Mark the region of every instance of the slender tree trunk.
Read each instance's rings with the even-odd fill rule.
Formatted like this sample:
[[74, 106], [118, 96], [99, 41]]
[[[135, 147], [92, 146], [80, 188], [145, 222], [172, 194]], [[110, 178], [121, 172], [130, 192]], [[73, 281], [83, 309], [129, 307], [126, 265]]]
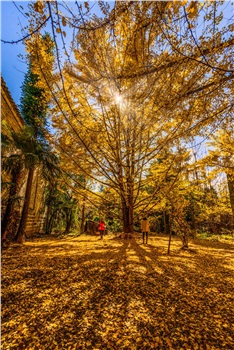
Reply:
[[56, 219], [58, 215], [58, 210], [56, 210], [56, 212], [55, 210], [51, 216], [49, 223], [49, 233], [51, 234], [52, 231], [55, 226], [54, 224], [56, 221]]
[[4, 216], [2, 221], [1, 232], [1, 241], [3, 242], [6, 238], [12, 218], [13, 211], [14, 207], [14, 201], [13, 196], [14, 198], [17, 194], [20, 180], [20, 174], [21, 170], [20, 166], [16, 166], [12, 171], [11, 185], [10, 188], [9, 194], [5, 211]]
[[22, 211], [21, 216], [19, 227], [16, 236], [16, 240], [18, 243], [22, 243], [23, 241], [25, 230], [27, 222], [28, 215], [32, 189], [34, 170], [34, 166], [32, 166], [29, 170], [28, 174], [28, 178], [27, 180], [25, 196], [24, 203]]
[[231, 206], [232, 212], [232, 221], [231, 226], [233, 231], [234, 227], [234, 177], [228, 174], [227, 173], [227, 178], [229, 193]]
[[190, 248], [188, 246], [189, 236], [188, 231], [188, 227], [184, 226], [186, 225], [181, 224], [182, 228], [182, 233], [181, 237], [182, 243], [182, 249], [186, 249]]
[[55, 209], [52, 213], [50, 210], [50, 215], [48, 217], [48, 221], [46, 225], [46, 232], [47, 234], [51, 234], [53, 227], [54, 218], [56, 214], [58, 209]]
[[187, 233], [183, 233], [182, 238], [182, 245], [183, 243], [182, 248], [183, 249], [188, 249], [188, 237]]
[[51, 215], [51, 211], [50, 206], [47, 206], [47, 209], [45, 223], [45, 232], [46, 234], [50, 234], [49, 229], [49, 223]]
[[193, 239], [197, 238], [196, 237], [196, 220], [195, 215], [194, 204], [192, 207], [192, 214], [191, 212], [192, 218], [192, 231]]
[[164, 233], [166, 236], [167, 232], [167, 225], [166, 216], [166, 212], [164, 209], [163, 213], [163, 217], [164, 229]]
[[170, 254], [170, 249], [172, 234], [172, 218], [170, 218], [169, 221], [169, 234], [168, 249], [167, 254]]
[[133, 214], [133, 197], [131, 194], [131, 198], [129, 200], [129, 231], [132, 235], [134, 233], [134, 229]]
[[72, 209], [69, 209], [66, 214], [66, 228], [64, 233], [66, 234], [70, 232], [71, 231], [72, 221]]
[[81, 215], [81, 219], [80, 230], [80, 234], [84, 232], [84, 228], [85, 216], [85, 197], [83, 200]]

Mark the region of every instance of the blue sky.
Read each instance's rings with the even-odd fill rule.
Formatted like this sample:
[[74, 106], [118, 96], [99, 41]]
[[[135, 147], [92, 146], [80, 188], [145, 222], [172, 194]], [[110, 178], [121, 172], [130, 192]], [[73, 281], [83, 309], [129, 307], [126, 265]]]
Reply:
[[[27, 67], [25, 63], [21, 59], [17, 57], [20, 54], [24, 53], [24, 47], [22, 43], [14, 44], [5, 44], [1, 43], [1, 69], [2, 75], [7, 85], [16, 104], [20, 102], [21, 87]], [[21, 24], [24, 25], [23, 18], [19, 13], [12, 1], [1, 1], [1, 39], [10, 41], [13, 40], [18, 40], [21, 36], [21, 27], [19, 23], [21, 20]], [[20, 2], [16, 1], [17, 5], [20, 5], [26, 8], [27, 2]]]
[[[24, 45], [20, 42], [16, 44], [7, 44], [1, 43], [1, 72], [4, 79], [7, 85], [16, 104], [20, 103], [21, 90], [21, 86], [23, 82], [25, 74], [27, 70], [27, 65], [22, 59], [17, 56], [24, 53]], [[8, 41], [12, 41], [19, 40], [21, 37], [22, 39], [21, 28], [28, 24], [27, 23], [28, 19], [24, 17], [18, 10], [12, 1], [0, 0], [1, 16], [1, 39]], [[28, 1], [14, 1], [19, 9], [21, 5], [24, 9], [24, 12], [26, 12]], [[95, 12], [99, 15], [101, 14], [99, 10], [97, 5], [94, 5], [98, 1], [89, 1], [89, 3], [93, 5], [93, 10]], [[70, 0], [66, 0], [72, 3], [75, 2]], [[111, 1], [109, 2], [113, 4], [115, 2]], [[84, 1], [77, 1], [82, 3]]]

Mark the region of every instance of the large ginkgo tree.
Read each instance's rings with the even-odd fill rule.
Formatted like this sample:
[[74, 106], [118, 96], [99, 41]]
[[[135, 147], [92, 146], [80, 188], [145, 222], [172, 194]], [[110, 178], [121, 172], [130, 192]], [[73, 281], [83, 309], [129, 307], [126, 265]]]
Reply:
[[[51, 97], [51, 122], [54, 128], [52, 141], [57, 148], [66, 170], [78, 173], [112, 191], [116, 207], [120, 209], [124, 232], [133, 232], [134, 214], [140, 203], [148, 169], [159, 153], [165, 148], [179, 148], [198, 135], [207, 135], [233, 113], [233, 80], [234, 76], [232, 23], [223, 19], [222, 2], [166, 1], [155, 2], [135, 1], [110, 3], [106, 2], [99, 2], [99, 10], [95, 14], [88, 2], [62, 5], [58, 2], [42, 2], [30, 4], [30, 34], [26, 39], [27, 49], [33, 60], [33, 69], [41, 78], [39, 83]], [[55, 61], [53, 66], [48, 66], [47, 55], [40, 32], [49, 22], [55, 45]], [[110, 201], [99, 193], [97, 185], [93, 186], [93, 195], [97, 197], [97, 201]]]

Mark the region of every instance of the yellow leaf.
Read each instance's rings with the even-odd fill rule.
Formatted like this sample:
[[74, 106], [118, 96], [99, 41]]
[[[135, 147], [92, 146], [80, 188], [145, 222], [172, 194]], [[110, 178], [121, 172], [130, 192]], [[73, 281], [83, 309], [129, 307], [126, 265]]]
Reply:
[[39, 1], [38, 1], [34, 4], [34, 8], [36, 12], [43, 13], [43, 3]]
[[84, 3], [85, 8], [88, 10], [89, 10], [89, 4], [86, 0]]
[[189, 5], [187, 9], [188, 15], [188, 16], [191, 20], [192, 18], [197, 16], [198, 12], [198, 3], [194, 1], [192, 1], [190, 5]]
[[62, 17], [62, 22], [63, 26], [66, 26], [66, 21], [65, 17]]

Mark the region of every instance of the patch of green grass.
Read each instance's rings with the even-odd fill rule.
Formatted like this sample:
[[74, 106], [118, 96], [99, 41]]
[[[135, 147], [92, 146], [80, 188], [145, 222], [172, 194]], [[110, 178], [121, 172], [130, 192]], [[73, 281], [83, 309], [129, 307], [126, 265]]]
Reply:
[[198, 233], [197, 236], [198, 239], [205, 239], [215, 241], [232, 240], [234, 239], [234, 235], [232, 233], [228, 234], [212, 234], [205, 232], [201, 232], [203, 233]]
[[210, 235], [206, 232], [201, 232], [203, 233], [198, 233], [197, 236], [198, 239], [207, 239], [209, 236]]

